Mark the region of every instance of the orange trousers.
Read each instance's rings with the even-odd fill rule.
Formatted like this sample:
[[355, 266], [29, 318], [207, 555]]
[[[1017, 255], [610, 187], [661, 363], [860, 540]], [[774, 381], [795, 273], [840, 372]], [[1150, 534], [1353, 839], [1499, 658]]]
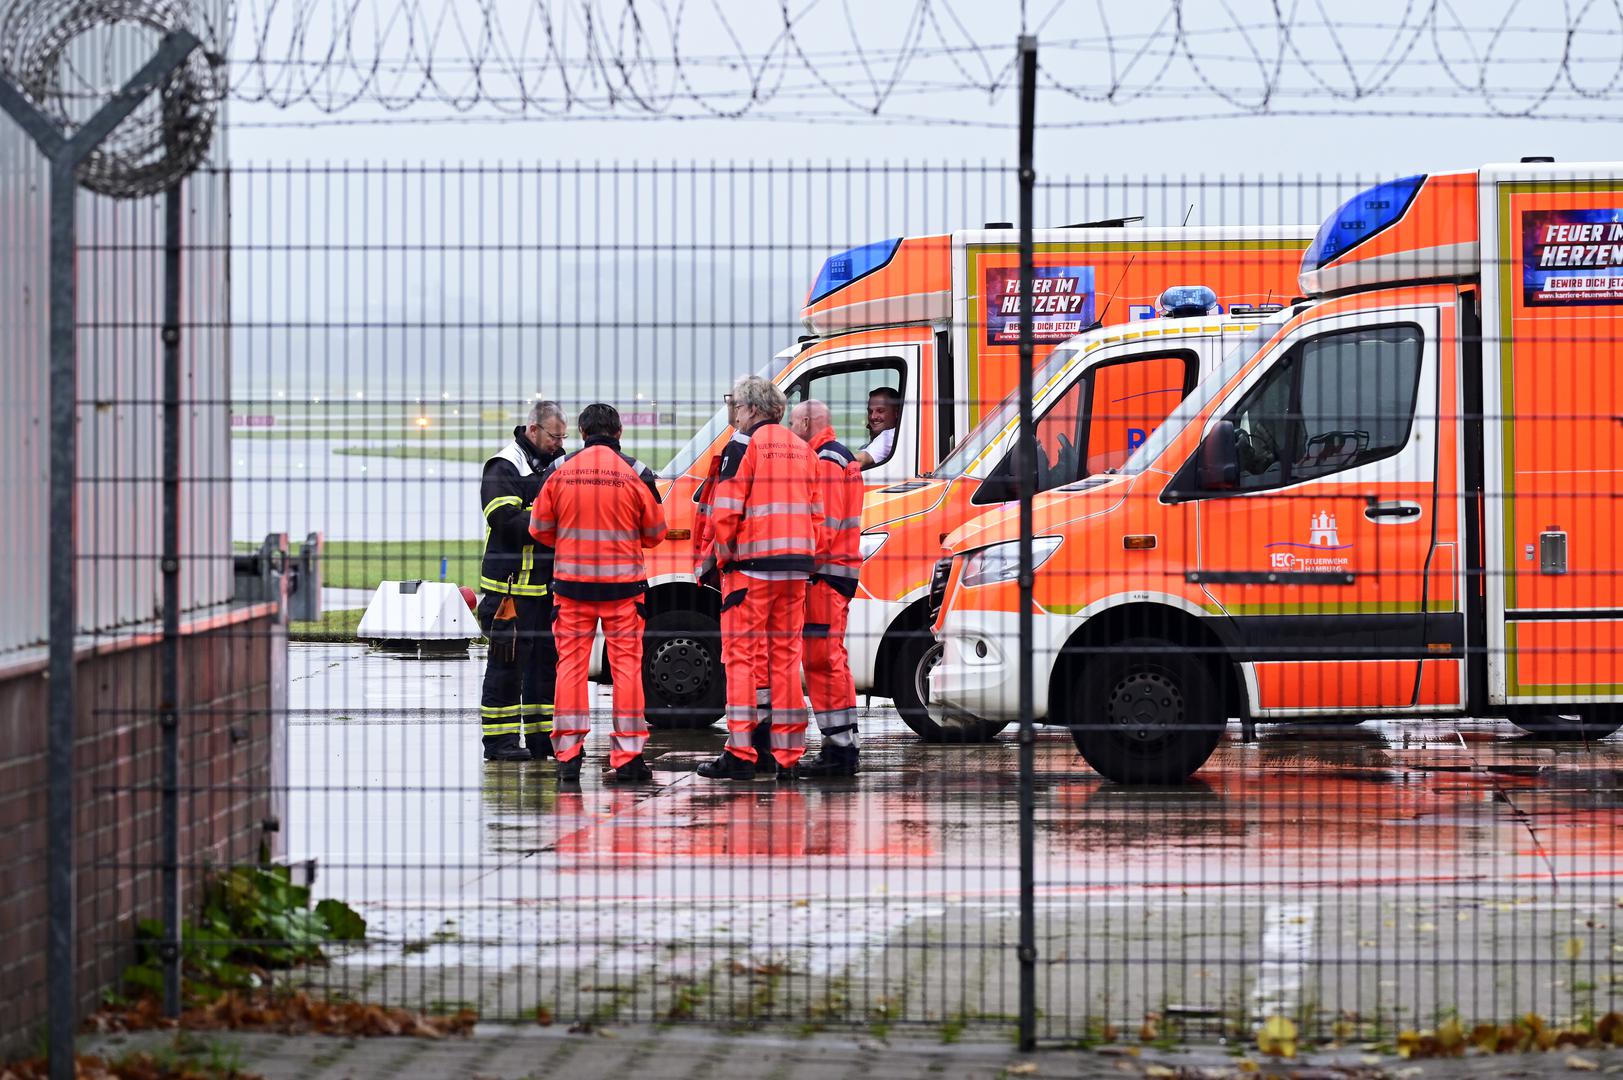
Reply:
[[613, 676], [612, 731], [609, 764], [616, 769], [641, 753], [648, 735], [642, 677], [642, 648], [644, 624], [640, 601], [633, 598], [610, 601], [585, 601], [555, 595], [553, 631], [559, 653], [552, 743], [557, 761], [568, 761], [581, 753], [590, 728], [590, 704], [588, 678], [590, 655], [599, 621], [603, 625], [606, 642], [606, 659]]
[[758, 687], [768, 687], [772, 754], [784, 768], [792, 768], [804, 753], [807, 716], [801, 678], [806, 588], [805, 575], [784, 579], [764, 579], [733, 572], [723, 576], [722, 635], [723, 659], [726, 669], [727, 750], [745, 760], [755, 763], [757, 755], [750, 738], [758, 720]]
[[804, 632], [806, 682], [812, 709], [822, 734], [835, 745], [854, 746], [857, 727], [856, 694], [846, 643], [850, 599], [822, 580], [812, 580], [807, 584]]

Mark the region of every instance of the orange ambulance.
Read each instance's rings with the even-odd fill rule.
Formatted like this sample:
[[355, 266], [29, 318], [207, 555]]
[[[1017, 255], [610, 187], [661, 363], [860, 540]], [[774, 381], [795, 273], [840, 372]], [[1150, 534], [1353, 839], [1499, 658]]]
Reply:
[[[1085, 760], [1104, 776], [1123, 782], [1178, 782], [1202, 766], [1233, 716], [1262, 721], [1316, 717], [1497, 716], [1544, 735], [1604, 738], [1623, 722], [1623, 424], [1623, 165], [1525, 163], [1395, 180], [1359, 194], [1325, 222], [1302, 262], [1301, 289], [1312, 298], [1272, 320], [1258, 349], [1239, 352], [1196, 388], [1116, 475], [1097, 476], [1037, 497], [1034, 535], [1036, 713], [1043, 721], [1068, 725]], [[936, 633], [945, 647], [929, 686], [941, 706], [997, 721], [1017, 718], [1017, 518], [1014, 511], [993, 511], [951, 536]]]
[[[1018, 431], [1018, 396], [1012, 395], [985, 416], [932, 473], [918, 481], [869, 493], [864, 505], [864, 559], [859, 590], [851, 605], [847, 646], [858, 690], [892, 697], [903, 720], [927, 742], [979, 742], [993, 737], [1007, 722], [934, 708], [928, 701], [926, 678], [942, 652], [929, 631], [928, 588], [946, 537], [964, 522], [1017, 497], [1013, 474], [1013, 451]], [[1175, 306], [1153, 321], [1101, 328], [1078, 336], [1055, 349], [1033, 375], [1038, 490], [1051, 490], [1119, 467], [1196, 383], [1218, 369], [1223, 356], [1254, 330], [1261, 314], [1278, 308], [1270, 304], [1243, 315], [1210, 315], [1208, 305], [1196, 302], [1198, 314], [1179, 316]], [[1168, 295], [1207, 294], [1204, 288], [1172, 288]]]
[[[859, 451], [867, 440], [863, 427], [870, 392], [886, 386], [901, 395], [901, 413], [890, 453], [865, 473], [869, 489], [901, 494], [924, 479], [1017, 381], [1018, 237], [1013, 229], [999, 228], [884, 240], [832, 256], [823, 263], [801, 313], [807, 335], [760, 370], [785, 390], [791, 404], [813, 397], [829, 403], [839, 439]], [[1211, 286], [1222, 305], [1278, 303], [1294, 285], [1294, 270], [1308, 237], [1301, 227], [1149, 228], [1111, 222], [1037, 231], [1037, 339], [1041, 353], [1097, 323], [1115, 324], [1152, 318], [1154, 302], [1168, 284], [1195, 281]], [[649, 554], [650, 585], [643, 670], [650, 722], [657, 727], [707, 726], [721, 714], [723, 685], [718, 640], [719, 595], [694, 579], [692, 560], [697, 501], [715, 455], [730, 435], [722, 402], [725, 385], [716, 387], [717, 412], [660, 473], [670, 536]], [[930, 564], [939, 553], [939, 538], [923, 559]], [[864, 539], [865, 555], [878, 541]], [[593, 666], [603, 671], [599, 648]]]

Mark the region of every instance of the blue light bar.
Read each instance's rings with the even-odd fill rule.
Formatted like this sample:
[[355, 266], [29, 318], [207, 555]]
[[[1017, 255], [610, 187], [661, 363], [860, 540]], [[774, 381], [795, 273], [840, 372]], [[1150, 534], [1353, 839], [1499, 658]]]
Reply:
[[807, 303], [815, 303], [852, 282], [886, 265], [900, 246], [902, 238], [897, 237], [864, 245], [828, 258], [823, 265], [812, 287]]
[[1386, 182], [1366, 190], [1343, 204], [1321, 227], [1304, 256], [1302, 266], [1304, 272], [1318, 270], [1403, 217], [1426, 178], [1425, 173]]
[[1157, 311], [1161, 318], [1183, 318], [1219, 314], [1222, 310], [1215, 292], [1207, 286], [1188, 285], [1168, 287], [1157, 300]]

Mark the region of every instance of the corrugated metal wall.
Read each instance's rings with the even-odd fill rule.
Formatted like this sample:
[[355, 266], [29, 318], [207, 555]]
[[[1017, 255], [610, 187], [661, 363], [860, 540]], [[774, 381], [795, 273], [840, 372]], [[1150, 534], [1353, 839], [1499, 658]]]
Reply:
[[[79, 625], [84, 632], [108, 632], [160, 616], [162, 354], [158, 331], [162, 313], [163, 199], [116, 201], [81, 190], [78, 205], [79, 441]], [[0, 575], [0, 657], [45, 642], [48, 474], [48, 175], [45, 161], [24, 133], [0, 113]], [[228, 268], [229, 205], [225, 173], [209, 169], [185, 183], [183, 477], [183, 602], [188, 611], [230, 599]], [[219, 136], [213, 156], [224, 160]]]

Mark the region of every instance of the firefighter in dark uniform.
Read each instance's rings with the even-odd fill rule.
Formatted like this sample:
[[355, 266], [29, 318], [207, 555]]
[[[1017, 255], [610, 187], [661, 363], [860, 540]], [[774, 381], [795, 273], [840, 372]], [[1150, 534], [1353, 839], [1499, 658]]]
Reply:
[[512, 441], [483, 464], [480, 495], [487, 531], [481, 567], [478, 619], [490, 643], [480, 708], [484, 753], [486, 761], [522, 761], [550, 757], [557, 655], [552, 632], [551, 549], [537, 543], [529, 534], [530, 508], [540, 488], [541, 473], [562, 455], [567, 426], [558, 404], [539, 400], [530, 407], [526, 424], [514, 428]]

